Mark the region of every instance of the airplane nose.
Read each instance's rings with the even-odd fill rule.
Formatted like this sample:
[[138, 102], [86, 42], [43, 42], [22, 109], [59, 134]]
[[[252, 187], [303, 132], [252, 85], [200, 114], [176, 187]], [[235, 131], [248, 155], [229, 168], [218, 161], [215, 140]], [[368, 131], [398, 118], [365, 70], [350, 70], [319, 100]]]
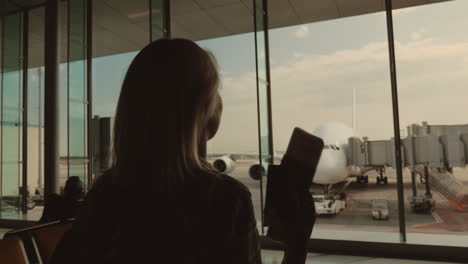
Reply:
[[345, 155], [343, 151], [332, 150], [328, 149], [324, 149], [317, 167], [313, 182], [317, 184], [334, 184], [344, 180], [347, 176], [346, 171], [346, 159]]

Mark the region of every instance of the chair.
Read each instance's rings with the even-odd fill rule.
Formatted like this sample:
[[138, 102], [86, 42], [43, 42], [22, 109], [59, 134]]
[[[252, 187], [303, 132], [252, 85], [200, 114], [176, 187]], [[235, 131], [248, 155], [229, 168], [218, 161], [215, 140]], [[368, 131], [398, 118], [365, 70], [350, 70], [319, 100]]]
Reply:
[[65, 222], [38, 229], [32, 231], [34, 239], [37, 245], [41, 258], [44, 263], [47, 263], [50, 258], [61, 240], [65, 232], [71, 229], [72, 223], [70, 222]]
[[10, 236], [12, 237], [7, 237], [0, 240], [0, 262], [3, 264], [28, 264], [29, 262], [26, 253], [25, 249], [22, 242], [19, 238], [15, 236]]
[[[6, 233], [4, 237], [16, 237], [20, 238], [25, 248], [27, 257], [30, 263], [47, 263], [66, 231], [70, 229], [72, 225], [73, 219], [65, 220], [52, 222], [35, 226], [17, 230], [13, 230]], [[0, 256], [0, 263], [3, 263]]]

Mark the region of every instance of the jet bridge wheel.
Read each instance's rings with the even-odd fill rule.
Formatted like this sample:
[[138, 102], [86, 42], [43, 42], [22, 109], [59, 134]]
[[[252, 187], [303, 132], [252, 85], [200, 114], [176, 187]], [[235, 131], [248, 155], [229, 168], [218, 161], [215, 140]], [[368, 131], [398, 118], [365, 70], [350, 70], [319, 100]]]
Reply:
[[379, 176], [377, 178], [377, 184], [383, 183], [384, 184], [388, 184], [388, 178], [389, 177], [385, 176], [385, 167], [381, 168], [376, 169], [377, 173], [378, 171]]
[[386, 176], [382, 177], [377, 177], [377, 184], [383, 183], [384, 184], [388, 184], [388, 177]]
[[357, 182], [360, 183], [368, 183], [369, 181], [369, 177], [366, 175], [361, 175], [357, 176]]

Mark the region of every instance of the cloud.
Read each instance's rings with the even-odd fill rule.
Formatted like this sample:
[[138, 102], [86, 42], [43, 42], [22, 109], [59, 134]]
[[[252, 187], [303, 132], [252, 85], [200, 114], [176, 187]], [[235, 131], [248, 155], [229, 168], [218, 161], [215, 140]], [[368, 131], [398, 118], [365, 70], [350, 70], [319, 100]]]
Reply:
[[[354, 87], [357, 92], [357, 128], [361, 136], [368, 136], [372, 139], [389, 139], [393, 134], [390, 77], [387, 42], [372, 42], [355, 49], [345, 49], [323, 54], [311, 52], [289, 57], [286, 61], [278, 62], [271, 67], [272, 87], [274, 140], [276, 149], [281, 150], [285, 148], [291, 132], [295, 126], [299, 126], [311, 132], [323, 123], [337, 121], [351, 125], [352, 93]], [[424, 37], [424, 31], [419, 31], [411, 41], [395, 42], [396, 52], [400, 109], [400, 125], [403, 130], [410, 124], [425, 121], [436, 124], [468, 123], [466, 104], [468, 96], [468, 42], [453, 42], [447, 43], [439, 40]], [[222, 126], [228, 126], [218, 142], [222, 145], [221, 141], [228, 141], [232, 143], [234, 138], [245, 137], [244, 143], [256, 144], [257, 129], [256, 125], [256, 93], [255, 72], [249, 72], [236, 76], [232, 76], [224, 80], [225, 109], [227, 113]], [[235, 146], [230, 146], [232, 150], [243, 151]]]
[[298, 27], [298, 28], [294, 33], [295, 36], [300, 39], [303, 39], [309, 36], [309, 29], [307, 25], [302, 25]]
[[399, 16], [406, 15], [412, 13], [417, 10], [418, 7], [408, 7], [406, 8], [400, 8], [392, 11], [393, 16]]

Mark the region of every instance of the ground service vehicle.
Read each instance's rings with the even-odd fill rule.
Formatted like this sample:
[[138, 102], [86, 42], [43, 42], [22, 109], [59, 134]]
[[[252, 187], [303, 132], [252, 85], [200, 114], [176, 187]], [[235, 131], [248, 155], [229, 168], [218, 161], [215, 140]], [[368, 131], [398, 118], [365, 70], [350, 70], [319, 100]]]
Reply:
[[385, 220], [389, 219], [389, 215], [388, 204], [387, 200], [383, 199], [375, 199], [373, 200], [372, 201], [372, 208], [371, 213], [374, 220]]
[[339, 213], [340, 211], [344, 210], [346, 204], [344, 200], [340, 199], [336, 199], [336, 198], [332, 196], [322, 195], [313, 195], [314, 203], [315, 205], [316, 215], [335, 215]]

